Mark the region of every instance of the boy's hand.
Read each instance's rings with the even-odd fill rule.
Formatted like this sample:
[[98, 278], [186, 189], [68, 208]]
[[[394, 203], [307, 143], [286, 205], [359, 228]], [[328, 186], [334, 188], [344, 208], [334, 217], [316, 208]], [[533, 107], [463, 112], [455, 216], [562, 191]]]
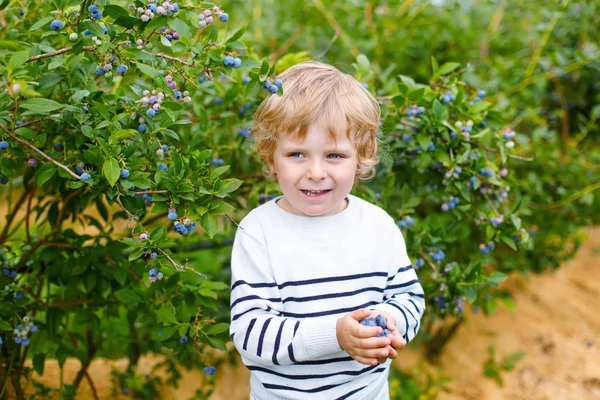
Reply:
[[[404, 348], [406, 344], [396, 327], [395, 318], [391, 314], [386, 311], [382, 310], [372, 310], [370, 315], [367, 317], [374, 318], [378, 315], [382, 315], [386, 318], [387, 324], [387, 328], [392, 334], [387, 336], [391, 341], [390, 345], [386, 346], [386, 350], [388, 350], [388, 354], [387, 358], [394, 359], [398, 356], [397, 350]], [[385, 357], [382, 361], [380, 358], [379, 362], [382, 363], [386, 361]]]
[[382, 327], [369, 327], [361, 325], [359, 321], [370, 316], [371, 311], [364, 309], [359, 309], [339, 319], [336, 325], [336, 333], [338, 341], [342, 349], [348, 353], [352, 358], [361, 363], [368, 365], [377, 365], [381, 360], [386, 361], [389, 355], [393, 339], [389, 336], [385, 338], [377, 338], [376, 335], [382, 332]]

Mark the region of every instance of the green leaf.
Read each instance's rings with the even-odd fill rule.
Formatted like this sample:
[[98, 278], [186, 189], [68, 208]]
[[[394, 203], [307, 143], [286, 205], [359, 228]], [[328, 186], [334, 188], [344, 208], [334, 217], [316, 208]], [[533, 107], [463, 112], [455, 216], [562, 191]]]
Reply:
[[218, 221], [215, 215], [211, 213], [205, 213], [201, 218], [201, 224], [207, 232], [207, 233], [211, 239], [216, 233], [218, 226]]
[[515, 251], [517, 251], [518, 250], [515, 242], [513, 239], [505, 235], [501, 235], [500, 238], [501, 240]]
[[29, 30], [29, 32], [32, 32], [37, 30], [48, 24], [53, 20], [56, 18], [52, 17], [45, 17], [47, 18], [43, 18], [36, 22]]
[[440, 121], [445, 120], [447, 120], [449, 116], [447, 108], [439, 101], [435, 99], [432, 107], [433, 113], [435, 118]]
[[155, 69], [140, 62], [136, 62], [136, 67], [144, 74], [148, 76], [153, 79], [157, 77], [159, 72]]
[[484, 101], [480, 101], [469, 106], [468, 111], [470, 113], [478, 113], [487, 109], [491, 106], [491, 103]]
[[163, 35], [162, 34], [160, 39], [162, 44], [167, 47], [172, 47], [172, 45], [170, 41]]
[[100, 24], [97, 23], [90, 20], [88, 20], [80, 23], [79, 27], [79, 31], [83, 33], [86, 29], [87, 30], [91, 31], [94, 35], [100, 38], [101, 38], [105, 35], [103, 30]]
[[26, 109], [34, 113], [41, 114], [45, 114], [58, 109], [65, 107], [66, 105], [58, 103], [56, 101], [43, 98], [34, 98], [25, 101], [21, 105], [21, 107]]
[[218, 189], [216, 193], [216, 196], [223, 198], [224, 197], [228, 194], [236, 190], [240, 187], [243, 182], [243, 181], [236, 179], [231, 178], [233, 179], [227, 179], [223, 181], [222, 182]]
[[0, 331], [9, 331], [13, 330], [12, 326], [6, 321], [5, 321], [0, 318]]
[[221, 215], [228, 214], [235, 210], [235, 207], [234, 207], [227, 203], [223, 201], [216, 201], [211, 204], [210, 212], [216, 215]]
[[224, 174], [230, 167], [229, 165], [225, 165], [225, 166], [218, 167], [214, 169], [211, 173], [210, 178], [211, 181], [213, 181], [217, 178]]
[[58, 169], [52, 166], [38, 174], [36, 181], [37, 182], [37, 186], [40, 187], [51, 178], [54, 176]]
[[506, 280], [507, 278], [508, 277], [504, 274], [500, 272], [495, 271], [490, 277], [489, 279], [494, 282], [502, 282]]
[[103, 173], [106, 178], [111, 186], [114, 186], [118, 180], [120, 176], [120, 169], [119, 164], [117, 160], [112, 157], [104, 161], [103, 168]]
[[438, 71], [439, 75], [445, 75], [450, 73], [456, 69], [460, 66], [460, 64], [455, 62], [448, 62], [446, 63], [445, 63], [440, 67]]
[[113, 144], [119, 141], [126, 139], [128, 139], [134, 136], [138, 133], [138, 131], [134, 129], [121, 129], [123, 130], [119, 130], [112, 134], [109, 138], [109, 144]]
[[123, 288], [113, 293], [121, 303], [129, 305], [134, 305], [140, 302], [140, 298], [137, 293], [136, 293], [132, 290], [128, 288]]
[[504, 358], [502, 364], [502, 368], [507, 371], [509, 371], [513, 370], [516, 366], [517, 362], [524, 358], [526, 354], [525, 352], [516, 352]]
[[240, 38], [245, 32], [247, 29], [247, 25], [244, 25], [233, 34], [226, 42], [226, 44], [233, 42]]
[[18, 67], [22, 65], [26, 62], [29, 57], [29, 49], [28, 49], [13, 53], [8, 63], [8, 69], [13, 70]]
[[365, 72], [369, 69], [370, 65], [370, 63], [367, 57], [363, 54], [359, 54], [357, 58], [357, 63], [359, 67], [361, 72]]
[[477, 291], [472, 286], [468, 286], [465, 292], [465, 294], [466, 296], [469, 302], [469, 303], [473, 304], [477, 298]]
[[128, 261], [132, 261], [137, 259], [141, 257], [144, 254], [145, 250], [144, 248], [139, 248], [134, 250], [129, 254]]
[[218, 323], [213, 325], [212, 325], [204, 332], [209, 335], [216, 335], [226, 331], [230, 328], [228, 323]]
[[129, 12], [124, 8], [120, 6], [116, 5], [105, 5], [104, 8], [104, 13], [109, 16], [110, 16], [115, 19], [119, 18], [120, 17], [129, 17]]
[[153, 230], [150, 235], [150, 239], [154, 242], [158, 242], [165, 239], [167, 236], [167, 229], [162, 225], [160, 225]]
[[171, 307], [167, 306], [162, 306], [156, 313], [157, 318], [157, 322], [162, 323], [168, 325], [175, 324], [178, 322]]
[[33, 356], [33, 365], [34, 369], [38, 375], [43, 376], [44, 369], [45, 363], [45, 359], [46, 355], [43, 353], [38, 353]]

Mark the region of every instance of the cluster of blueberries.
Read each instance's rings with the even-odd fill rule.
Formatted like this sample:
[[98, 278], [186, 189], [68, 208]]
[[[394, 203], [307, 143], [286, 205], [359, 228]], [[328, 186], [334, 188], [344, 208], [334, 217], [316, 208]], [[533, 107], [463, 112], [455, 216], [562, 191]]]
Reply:
[[[162, 272], [158, 272], [155, 268], [151, 268], [149, 272], [149, 280], [151, 283], [155, 283], [157, 279], [158, 280], [162, 280], [163, 278], [164, 277]], [[155, 254], [157, 253], [153, 253], [151, 254]]]
[[88, 10], [91, 14], [91, 18], [97, 20], [97, 19], [101, 19], [103, 15], [102, 11], [99, 10], [97, 5], [93, 4], [88, 7]]
[[[32, 319], [27, 316], [23, 317], [23, 324], [18, 324], [14, 330], [15, 338], [14, 340], [16, 344], [21, 344], [21, 346], [25, 347], [29, 345], [30, 341], [28, 337], [29, 332], [34, 333], [39, 329], [34, 323]], [[0, 344], [2, 344], [1, 339], [0, 340]]]
[[272, 83], [270, 80], [266, 79], [263, 85], [263, 88], [267, 90], [272, 94], [276, 94], [282, 86], [282, 82], [279, 78]]
[[234, 56], [228, 55], [224, 57], [223, 62], [224, 66], [226, 67], [230, 67], [237, 68], [241, 67], [242, 63], [241, 59], [237, 57], [232, 57]]
[[503, 215], [499, 215], [501, 216], [493, 218], [495, 217], [490, 218], [490, 223], [495, 227], [499, 226], [504, 220], [504, 216]]
[[421, 106], [413, 105], [406, 111], [406, 115], [409, 117], [416, 116], [418, 116], [424, 113], [425, 112], [425, 108]]
[[364, 326], [373, 327], [380, 326], [378, 327], [384, 328], [382, 332], [375, 336], [379, 338], [384, 338], [391, 334], [391, 331], [387, 327], [387, 322], [386, 318], [382, 315], [377, 315], [376, 318], [366, 318], [360, 321], [360, 324]]
[[433, 260], [437, 262], [441, 261], [445, 258], [445, 254], [441, 249], [437, 249], [430, 254]]
[[469, 102], [469, 106], [470, 105], [474, 104], [482, 100], [487, 94], [485, 91], [486, 90], [479, 90], [476, 95], [476, 96], [473, 100]]
[[447, 104], [455, 100], [455, 96], [453, 93], [449, 92], [448, 92], [441, 95], [441, 99], [442, 103]]
[[443, 203], [441, 207], [442, 211], [446, 212], [447, 211], [455, 208], [459, 201], [459, 198], [452, 196], [448, 199], [448, 201]]
[[482, 243], [478, 246], [483, 254], [487, 254], [491, 251], [495, 249], [495, 245], [494, 242], [491, 241], [486, 244]]
[[7, 268], [2, 268], [2, 274], [6, 276], [10, 276], [10, 278], [15, 279], [17, 278], [18, 274], [18, 272], [16, 271], [11, 271]]
[[166, 1], [161, 4], [157, 5], [155, 0], [149, 0], [149, 4], [147, 5], [145, 10], [143, 7], [134, 8], [136, 7], [132, 4], [129, 5], [130, 10], [134, 10], [140, 15], [140, 19], [144, 22], [146, 22], [154, 18], [155, 14], [157, 14], [165, 16], [169, 16], [179, 11], [179, 5], [176, 3], [171, 3], [168, 1]]
[[404, 217], [398, 222], [398, 226], [403, 229], [410, 226], [414, 225], [415, 222], [413, 218], [409, 215]]
[[217, 17], [222, 22], [227, 22], [229, 18], [228, 14], [223, 12], [218, 6], [213, 6], [212, 10], [208, 9], [203, 10], [198, 16], [198, 23], [201, 28], [204, 28], [214, 22], [213, 11]]
[[186, 235], [191, 232], [196, 228], [196, 223], [187, 218], [183, 220], [183, 222], [178, 221], [177, 209], [173, 208], [169, 208], [167, 218], [172, 221], [175, 221], [174, 230], [178, 233], [182, 235]]
[[416, 260], [415, 263], [414, 269], [417, 270], [422, 267], [424, 266], [425, 262], [423, 259], [420, 258]]

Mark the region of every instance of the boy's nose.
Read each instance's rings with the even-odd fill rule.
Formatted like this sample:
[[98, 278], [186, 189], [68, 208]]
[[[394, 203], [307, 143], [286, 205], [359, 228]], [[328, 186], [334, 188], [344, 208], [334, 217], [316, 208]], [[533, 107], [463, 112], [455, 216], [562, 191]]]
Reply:
[[313, 161], [310, 165], [308, 170], [307, 173], [307, 177], [312, 180], [318, 181], [319, 180], [324, 180], [327, 175], [326, 171], [322, 164], [321, 163], [317, 161]]

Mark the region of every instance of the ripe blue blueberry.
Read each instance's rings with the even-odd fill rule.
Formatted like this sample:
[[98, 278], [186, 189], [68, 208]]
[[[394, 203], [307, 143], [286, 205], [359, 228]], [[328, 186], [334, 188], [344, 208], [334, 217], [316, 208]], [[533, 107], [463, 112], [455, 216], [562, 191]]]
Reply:
[[54, 144], [54, 147], [55, 151], [61, 151], [65, 148], [64, 147], [61, 143], [58, 143]]
[[412, 139], [412, 135], [411, 135], [407, 133], [402, 136], [403, 140], [407, 142], [411, 140]]
[[168, 214], [168, 219], [172, 221], [176, 220], [178, 217], [177, 213], [175, 208], [170, 208]]
[[165, 38], [169, 41], [171, 42], [173, 40], [173, 36], [169, 34], [165, 35]]
[[222, 13], [219, 17], [219, 19], [223, 22], [227, 22], [229, 18], [228, 14], [226, 13]]
[[17, 271], [13, 271], [10, 273], [10, 277], [13, 279], [16, 279], [18, 275], [18, 272]]
[[268, 89], [272, 86], [271, 82], [267, 79], [267, 81], [266, 79], [263, 85], [263, 88]]
[[486, 96], [486, 91], [484, 90], [479, 90], [478, 94], [477, 92], [477, 97], [482, 98]]
[[20, 121], [20, 120], [16, 122], [16, 126], [18, 127], [22, 125], [23, 125], [23, 121]]
[[379, 326], [383, 328], [386, 328], [387, 326], [387, 322], [386, 318], [382, 315], [377, 315], [375, 319], [377, 326]]
[[15, 337], [14, 341], [15, 341], [16, 344], [20, 344], [22, 343], [22, 339], [19, 337]]
[[91, 36], [94, 34], [91, 31], [86, 29], [83, 34], [85, 35], [83, 36]]
[[181, 100], [183, 96], [181, 92], [179, 91], [175, 91], [174, 94], [174, 98], [177, 100]]
[[120, 74], [124, 74], [128, 69], [128, 67], [126, 65], [122, 64], [117, 67], [116, 72]]
[[147, 130], [147, 126], [143, 123], [138, 126], [137, 130], [142, 133], [146, 131]]
[[171, 11], [174, 13], [178, 11], [179, 9], [179, 5], [177, 3], [173, 3], [171, 6]]
[[375, 319], [373, 318], [366, 318], [360, 321], [360, 323], [361, 325], [371, 327], [376, 327], [377, 325], [377, 323]]
[[429, 146], [428, 147], [428, 151], [433, 151], [435, 150], [435, 146], [433, 142], [430, 142]]
[[151, 259], [155, 259], [157, 257], [157, 253], [156, 252], [152, 252], [150, 255], [150, 256]]
[[378, 338], [383, 338], [387, 337], [387, 336], [392, 334], [391, 331], [390, 331], [386, 328], [387, 329], [383, 329], [383, 331], [377, 335], [375, 336]]
[[417, 259], [415, 264], [417, 268], [418, 268], [422, 267], [425, 263], [426, 262], [422, 259]]
[[154, 117], [156, 115], [156, 111], [153, 109], [151, 108], [146, 111], [147, 116], [152, 117]]
[[96, 74], [99, 76], [103, 76], [105, 73], [104, 69], [101, 67], [97, 67], [96, 70]]
[[247, 84], [252, 80], [248, 77], [244, 77], [242, 82], [244, 83], [242, 84]]
[[225, 67], [230, 67], [234, 66], [234, 57], [227, 55], [229, 56], [225, 56], [223, 60], [223, 63]]
[[57, 32], [63, 29], [64, 25], [63, 21], [61, 20], [53, 20], [50, 26], [50, 29]]
[[278, 80], [275, 80], [274, 84], [280, 88], [282, 87], [282, 80], [280, 79], [276, 79]]
[[9, 147], [9, 143], [6, 141], [1, 141], [0, 144], [0, 150], [4, 150], [8, 148]]
[[88, 107], [84, 105], [83, 107], [82, 105], [82, 108], [83, 112], [87, 114], [88, 112], [89, 114], [89, 110]]
[[163, 171], [166, 172], [168, 171], [168, 167], [164, 164], [160, 163], [159, 165], [158, 163], [158, 169]]
[[4, 344], [3, 343], [2, 337], [0, 335], [0, 345]]
[[3, 268], [2, 270], [2, 274], [6, 276], [9, 276], [10, 274], [10, 270], [7, 268]]
[[236, 57], [237, 58], [234, 58], [233, 62], [233, 66], [234, 68], [238, 68], [241, 67], [242, 63], [241, 59]]
[[93, 4], [88, 7], [88, 11], [91, 13], [98, 11], [98, 9], [97, 5]]
[[249, 138], [251, 135], [249, 130], [248, 129], [240, 128], [238, 130], [238, 134], [243, 137], [245, 138]]
[[128, 169], [122, 169], [120, 172], [120, 178], [125, 179], [129, 177], [130, 175], [130, 173]]
[[210, 375], [211, 376], [215, 374], [216, 372], [216, 368], [213, 366], [208, 366], [203, 369], [203, 373], [206, 375]]
[[279, 88], [279, 87], [275, 85], [271, 85], [268, 89], [272, 94], [276, 94], [278, 92]]
[[189, 336], [185, 335], [183, 336], [179, 339], [179, 342], [182, 344], [184, 344], [188, 342], [188, 337]]
[[220, 158], [213, 158], [211, 161], [212, 164], [215, 165], [222, 165], [224, 164], [224, 160]]
[[164, 144], [163, 143], [162, 147], [161, 147], [164, 152], [168, 151], [169, 149], [168, 145]]
[[16, 295], [15, 296], [16, 299], [18, 300], [24, 297], [24, 293], [21, 291], [17, 291]]
[[215, 104], [220, 105], [224, 103], [224, 100], [220, 97], [216, 97], [214, 100]]
[[205, 82], [206, 81], [206, 77], [201, 75], [201, 76], [198, 77], [198, 82], [201, 83]]
[[84, 173], [80, 175], [80, 179], [84, 181], [85, 181], [91, 178], [91, 175], [89, 173], [85, 172]]
[[0, 184], [4, 184], [8, 183], [8, 177], [4, 176], [0, 176]]
[[98, 10], [96, 11], [91, 13], [91, 18], [94, 19], [98, 19], [102, 18], [103, 14], [102, 11]]
[[83, 171], [84, 165], [77, 165], [75, 168], [76, 173], [80, 175], [84, 172]]
[[150, 276], [155, 276], [159, 273], [158, 272], [156, 269], [152, 268], [151, 270], [150, 268], [149, 275]]

